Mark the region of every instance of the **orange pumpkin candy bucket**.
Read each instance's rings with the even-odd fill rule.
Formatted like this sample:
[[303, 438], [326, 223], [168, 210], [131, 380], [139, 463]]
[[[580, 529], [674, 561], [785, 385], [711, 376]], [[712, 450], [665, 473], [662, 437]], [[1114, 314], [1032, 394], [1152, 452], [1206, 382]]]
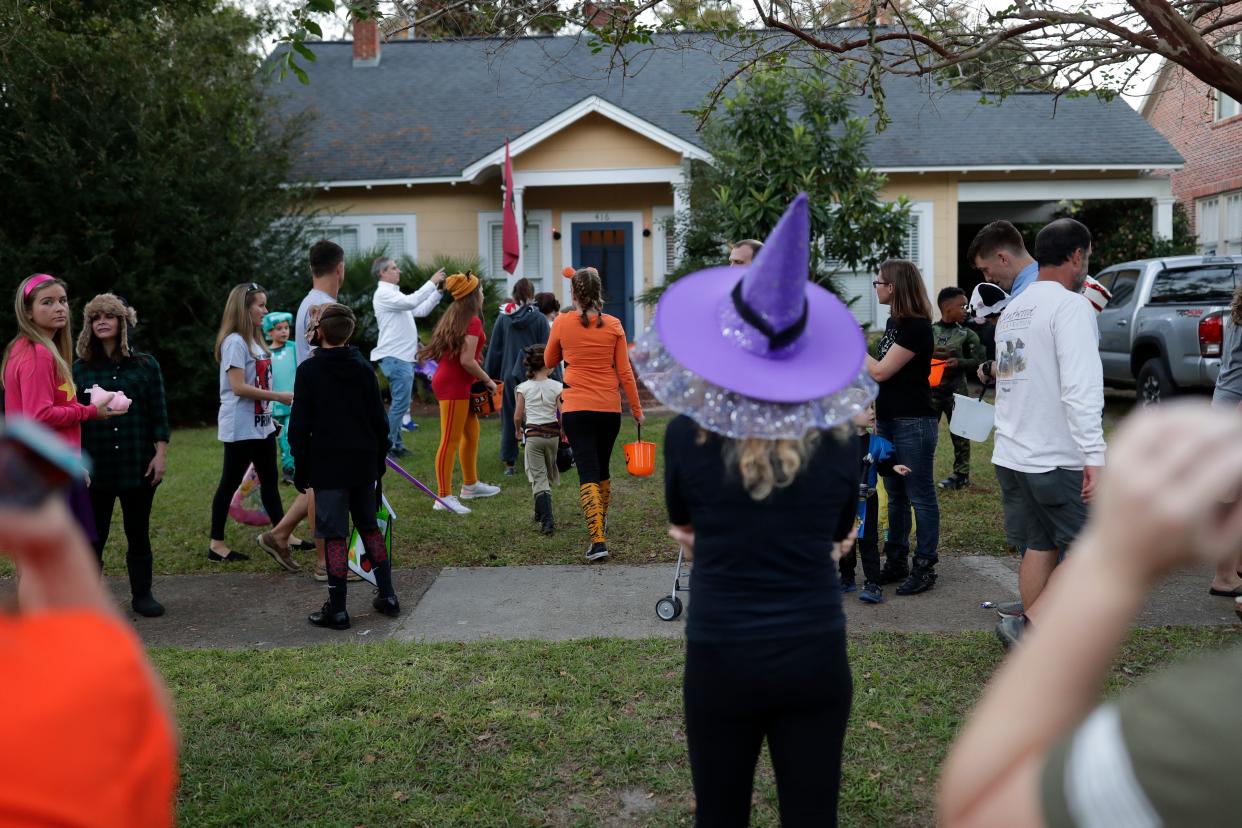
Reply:
[[626, 459], [627, 470], [630, 475], [638, 477], [648, 477], [654, 473], [655, 465], [656, 443], [643, 441], [641, 437], [641, 425], [638, 425], [638, 436], [635, 442], [625, 444], [623, 447]]
[[470, 391], [470, 401], [471, 411], [478, 416], [482, 417], [490, 415], [501, 410], [503, 402], [503, 382], [497, 381], [495, 392], [488, 392], [485, 384], [480, 381], [472, 384]]

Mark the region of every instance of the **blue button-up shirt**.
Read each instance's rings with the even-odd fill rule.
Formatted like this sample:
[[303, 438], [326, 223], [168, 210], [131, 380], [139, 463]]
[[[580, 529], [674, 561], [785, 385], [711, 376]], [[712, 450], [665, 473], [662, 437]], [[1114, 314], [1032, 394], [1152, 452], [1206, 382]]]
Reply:
[[1010, 297], [1016, 297], [1027, 287], [1036, 281], [1038, 274], [1039, 267], [1037, 262], [1032, 262], [1020, 271], [1015, 278], [1010, 293]]

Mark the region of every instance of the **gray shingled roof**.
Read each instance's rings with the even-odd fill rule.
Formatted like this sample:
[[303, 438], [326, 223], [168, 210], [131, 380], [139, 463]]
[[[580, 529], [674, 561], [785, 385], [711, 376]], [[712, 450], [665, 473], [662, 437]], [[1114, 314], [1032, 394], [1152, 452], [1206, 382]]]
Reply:
[[[467, 166], [585, 98], [596, 95], [688, 141], [702, 146], [694, 118], [683, 111], [698, 107], [726, 69], [708, 50], [640, 49], [627, 77], [618, 71], [607, 77], [608, 53], [592, 55], [584, 40], [574, 37], [523, 38], [504, 46], [493, 40], [397, 41], [384, 44], [378, 67], [354, 69], [351, 42], [314, 43], [317, 62], [306, 65], [311, 83], [271, 81], [270, 91], [286, 116], [309, 110], [316, 117], [294, 166], [295, 180], [327, 181], [401, 179], [457, 176]], [[975, 92], [928, 94], [915, 79], [890, 77], [885, 80], [886, 103], [893, 124], [871, 139], [870, 158], [876, 168], [962, 168], [978, 166], [1139, 165], [1160, 168], [1182, 164], [1177, 151], [1132, 108], [1120, 100], [1108, 103], [1089, 98], [1056, 101], [1046, 94], [1018, 94], [997, 105], [981, 104]], [[859, 100], [859, 111], [870, 112], [869, 101]]]

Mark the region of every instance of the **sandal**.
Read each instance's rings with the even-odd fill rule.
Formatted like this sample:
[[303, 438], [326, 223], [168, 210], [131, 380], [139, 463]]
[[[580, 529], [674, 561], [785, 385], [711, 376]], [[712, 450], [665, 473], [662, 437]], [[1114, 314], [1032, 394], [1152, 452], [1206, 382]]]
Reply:
[[1232, 598], [1242, 597], [1242, 585], [1241, 585], [1231, 590], [1221, 590], [1213, 587], [1209, 589], [1210, 595], [1222, 597], [1234, 597]]

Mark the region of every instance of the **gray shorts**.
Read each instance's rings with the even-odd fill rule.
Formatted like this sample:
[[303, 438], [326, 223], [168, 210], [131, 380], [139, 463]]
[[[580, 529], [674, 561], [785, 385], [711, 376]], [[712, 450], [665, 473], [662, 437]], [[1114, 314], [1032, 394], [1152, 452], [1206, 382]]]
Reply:
[[1086, 522], [1087, 509], [1081, 498], [1083, 470], [1059, 469], [1041, 473], [1020, 472], [997, 465], [995, 471], [1001, 489], [1007, 542], [1022, 551], [1032, 549], [1045, 551], [1058, 550], [1063, 555], [1069, 548]]

